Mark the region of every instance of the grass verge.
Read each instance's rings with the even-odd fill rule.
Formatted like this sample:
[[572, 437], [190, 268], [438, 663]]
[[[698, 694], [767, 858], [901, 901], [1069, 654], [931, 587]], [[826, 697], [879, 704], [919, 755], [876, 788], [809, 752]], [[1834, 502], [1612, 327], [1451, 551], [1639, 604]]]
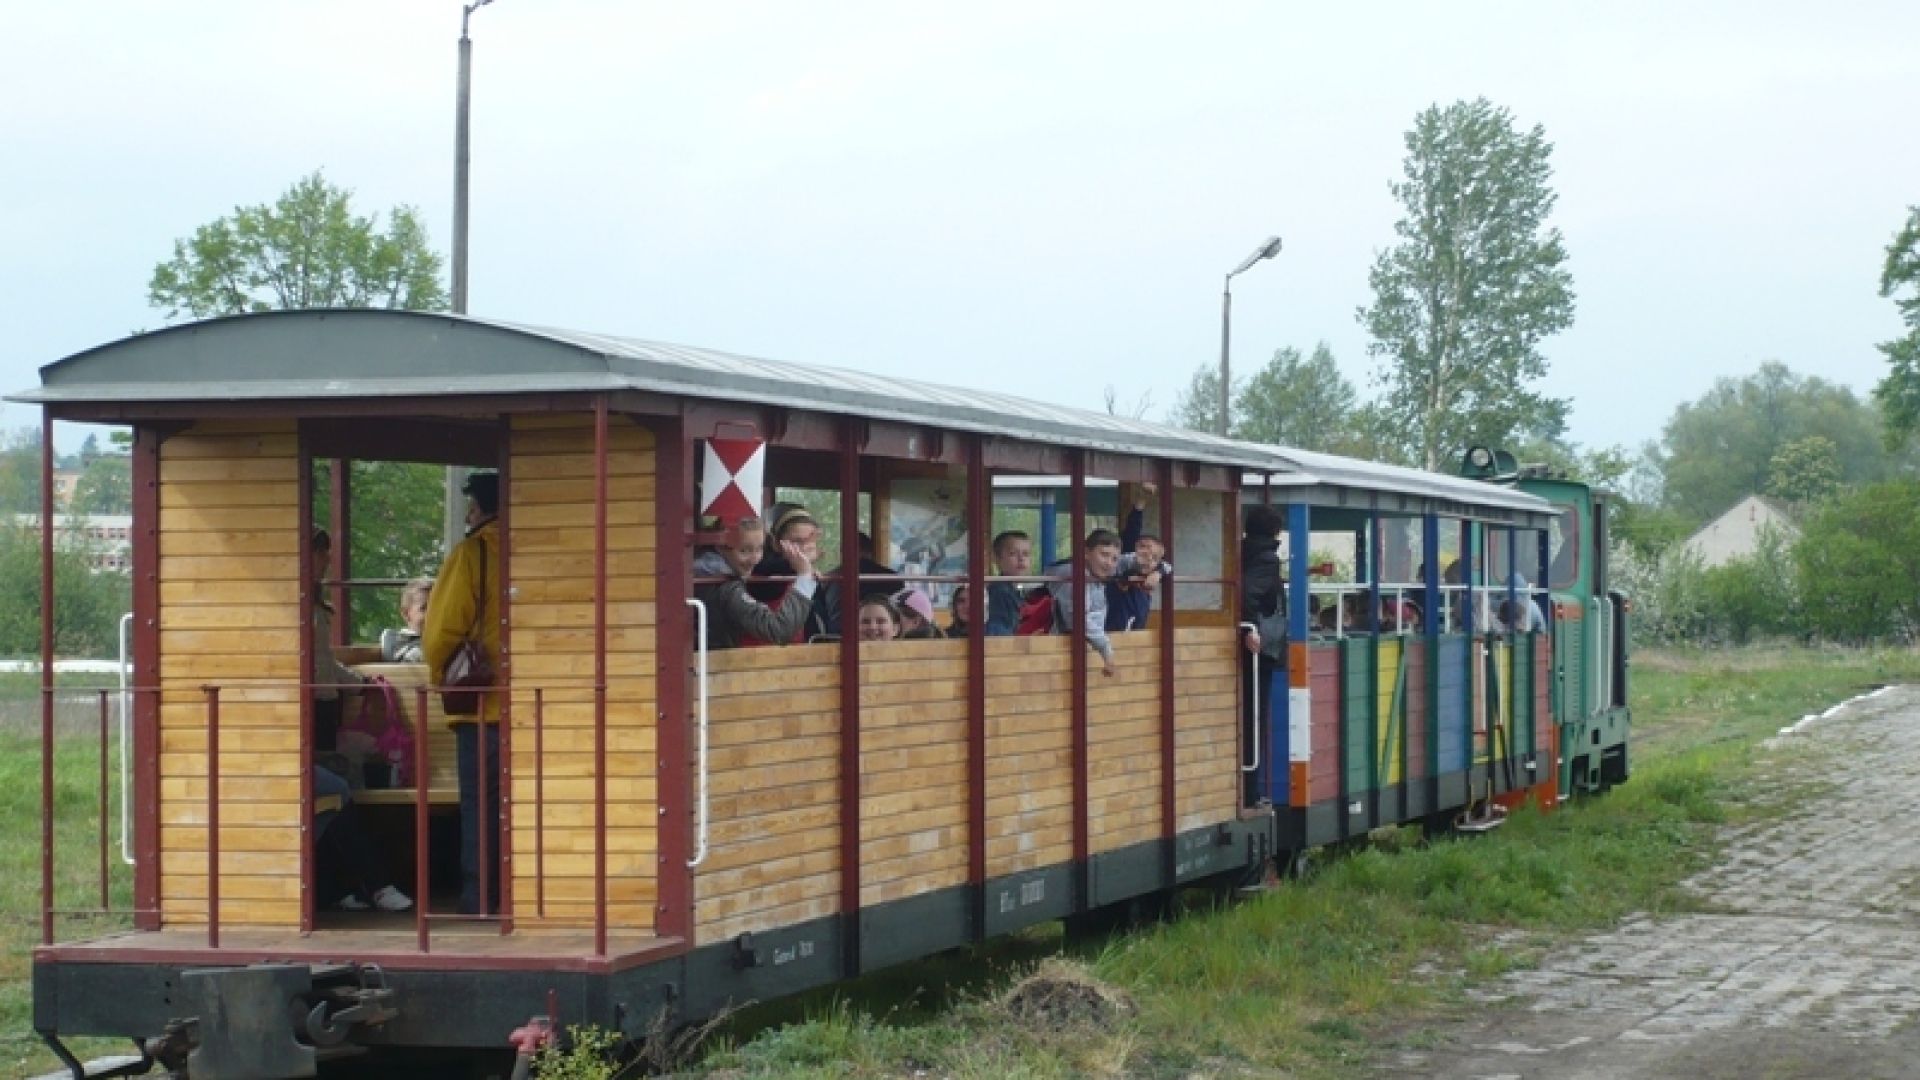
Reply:
[[[742, 1014], [700, 1067], [710, 1076], [890, 1077], [895, 1076], [1017, 1077], [1263, 1075], [1336, 1078], [1365, 1074], [1385, 1043], [1420, 1040], [1422, 1027], [1461, 1007], [1461, 989], [1530, 961], [1545, 944], [1637, 911], [1673, 911], [1694, 906], [1676, 885], [1715, 853], [1715, 825], [1784, 810], [1776, 789], [1754, 783], [1759, 740], [1800, 717], [1879, 683], [1920, 680], [1920, 656], [1907, 652], [1755, 649], [1642, 653], [1636, 660], [1634, 778], [1602, 799], [1585, 800], [1551, 814], [1522, 811], [1494, 835], [1422, 843], [1408, 830], [1377, 834], [1369, 847], [1321, 856], [1311, 877], [1246, 903], [1197, 912], [1170, 924], [1091, 943], [1065, 943], [1056, 931], [1037, 932]], [[1057, 956], [1133, 1001], [1135, 1012], [1103, 1023], [1036, 1026], [1010, 1013], [1004, 986], [1044, 957]]]

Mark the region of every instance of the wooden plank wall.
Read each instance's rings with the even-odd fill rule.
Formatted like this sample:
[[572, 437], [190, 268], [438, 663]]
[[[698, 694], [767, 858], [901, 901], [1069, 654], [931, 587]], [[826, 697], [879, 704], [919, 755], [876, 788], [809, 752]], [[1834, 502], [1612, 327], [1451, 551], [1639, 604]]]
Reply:
[[1089, 849], [1096, 854], [1160, 836], [1160, 731], [1159, 634], [1153, 630], [1111, 633], [1119, 674], [1111, 679], [1101, 676], [1097, 656], [1089, 659]]
[[961, 639], [863, 643], [861, 650], [861, 905], [875, 905], [966, 883], [968, 866], [967, 642]]
[[[1216, 627], [1176, 626], [1176, 757], [1177, 827], [1184, 830], [1236, 819], [1240, 800], [1239, 714], [1237, 709], [1238, 633], [1232, 624]], [[1183, 610], [1178, 616], [1183, 623], [1189, 615]]]
[[[1036, 868], [1073, 861], [1073, 794], [1071, 673], [1068, 635], [987, 638], [986, 751], [986, 876], [990, 878]], [[1090, 666], [1092, 677], [1099, 678], [1097, 657]]]
[[709, 854], [694, 876], [696, 945], [729, 939], [742, 933], [799, 923], [839, 911], [839, 794], [840, 678], [837, 645], [722, 650], [709, 655], [709, 759], [710, 793]]
[[160, 781], [159, 802], [161, 922], [166, 926], [204, 925], [207, 919], [208, 781], [206, 683], [221, 685], [221, 925], [297, 927], [300, 921], [300, 830], [299, 581], [302, 547], [297, 518], [298, 456], [293, 422], [206, 422], [169, 437], [160, 445]]
[[[535, 820], [543, 825], [546, 924], [578, 927], [593, 920], [595, 858], [593, 747], [595, 468], [592, 417], [581, 415], [515, 417], [511, 433], [508, 504], [511, 575], [509, 666], [512, 703], [512, 864], [516, 925], [537, 929]], [[653, 433], [624, 417], [610, 418], [609, 458], [607, 644], [607, 892], [610, 926], [622, 931], [653, 928], [658, 876], [655, 655], [655, 462]], [[534, 689], [544, 693], [544, 806], [536, 806], [534, 794]]]

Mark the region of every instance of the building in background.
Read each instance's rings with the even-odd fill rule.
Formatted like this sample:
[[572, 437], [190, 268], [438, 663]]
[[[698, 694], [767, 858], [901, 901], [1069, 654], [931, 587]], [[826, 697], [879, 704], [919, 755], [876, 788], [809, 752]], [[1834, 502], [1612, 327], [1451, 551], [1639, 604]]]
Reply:
[[1698, 556], [1705, 568], [1714, 568], [1735, 560], [1752, 556], [1759, 548], [1763, 531], [1770, 529], [1777, 531], [1783, 540], [1790, 542], [1798, 537], [1799, 529], [1783, 506], [1767, 497], [1756, 494], [1746, 497], [1685, 540], [1685, 547]]

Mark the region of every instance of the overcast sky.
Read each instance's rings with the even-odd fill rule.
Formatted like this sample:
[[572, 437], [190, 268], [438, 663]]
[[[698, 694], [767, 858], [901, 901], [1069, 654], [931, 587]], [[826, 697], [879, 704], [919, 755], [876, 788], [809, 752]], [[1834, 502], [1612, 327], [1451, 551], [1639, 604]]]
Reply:
[[[1876, 286], [1883, 249], [1920, 193], [1920, 4], [1649, 3], [1513, 4], [719, 3], [624, 0], [500, 0], [476, 13], [471, 311], [476, 314], [992, 388], [1097, 410], [1107, 383], [1160, 420], [1197, 365], [1217, 362], [1220, 277], [1271, 232], [1285, 236], [1286, 252], [1235, 281], [1234, 364], [1249, 372], [1278, 347], [1327, 341], [1363, 391], [1372, 367], [1356, 317], [1373, 253], [1390, 241], [1403, 134], [1422, 107], [1483, 95], [1548, 132], [1578, 305], [1575, 327], [1549, 342], [1549, 392], [1573, 399], [1571, 436], [1590, 447], [1654, 438], [1675, 405], [1770, 358], [1866, 391], [1885, 366], [1874, 346], [1901, 328]], [[317, 167], [368, 210], [413, 203], [447, 246], [458, 0], [191, 0], [175, 4], [10, 2], [0, 21], [1, 388], [31, 387], [38, 365], [165, 320], [145, 303], [147, 279], [176, 239], [238, 205], [265, 202]], [[12, 404], [0, 424], [36, 423], [36, 412]]]

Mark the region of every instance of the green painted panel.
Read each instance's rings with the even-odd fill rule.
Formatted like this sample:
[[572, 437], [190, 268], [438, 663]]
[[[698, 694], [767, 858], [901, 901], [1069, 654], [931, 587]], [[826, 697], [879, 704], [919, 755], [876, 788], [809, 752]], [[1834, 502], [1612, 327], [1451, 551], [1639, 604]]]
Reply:
[[1342, 641], [1342, 676], [1341, 735], [1346, 757], [1346, 787], [1349, 795], [1372, 790], [1377, 786], [1375, 779], [1377, 734], [1377, 640], [1371, 637], [1353, 637]]

